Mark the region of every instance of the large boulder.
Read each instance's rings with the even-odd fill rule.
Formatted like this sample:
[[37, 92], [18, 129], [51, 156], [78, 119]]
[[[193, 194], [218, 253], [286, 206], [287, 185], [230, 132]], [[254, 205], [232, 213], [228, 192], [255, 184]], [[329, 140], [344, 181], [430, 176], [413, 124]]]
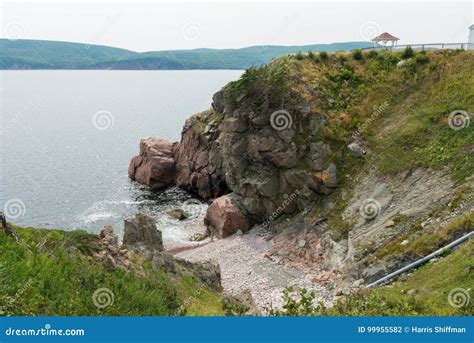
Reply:
[[204, 221], [208, 226], [209, 231], [220, 238], [224, 238], [233, 234], [240, 230], [244, 232], [250, 229], [250, 222], [237, 205], [235, 200], [232, 194], [228, 194], [215, 199], [209, 207], [208, 207]]
[[174, 184], [175, 180], [175, 164], [174, 155], [176, 147], [176, 143], [161, 139], [155, 138], [143, 138], [140, 142], [140, 155], [133, 157], [130, 163], [128, 173], [131, 179], [146, 185], [154, 189], [164, 188]]
[[124, 227], [123, 246], [128, 249], [138, 251], [158, 252], [164, 250], [162, 237], [162, 233], [157, 228], [155, 219], [145, 213], [139, 212], [133, 217], [128, 218], [124, 220]]

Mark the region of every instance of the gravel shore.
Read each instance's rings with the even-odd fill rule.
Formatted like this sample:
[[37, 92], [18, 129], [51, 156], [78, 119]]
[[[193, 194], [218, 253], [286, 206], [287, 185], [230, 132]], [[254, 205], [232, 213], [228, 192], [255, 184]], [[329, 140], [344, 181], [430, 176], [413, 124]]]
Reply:
[[272, 246], [270, 233], [264, 227], [255, 227], [244, 235], [236, 234], [225, 239], [211, 241], [210, 238], [198, 246], [190, 249], [179, 249], [175, 252], [175, 256], [191, 261], [197, 261], [212, 260], [220, 265], [223, 289], [229, 295], [237, 295], [244, 291], [249, 290], [258, 309], [264, 314], [269, 307], [278, 308], [282, 307], [282, 291], [290, 285], [297, 289], [304, 288], [316, 291], [318, 302], [327, 300], [328, 293], [324, 286], [313, 283], [315, 274], [287, 268], [272, 261], [268, 254]]

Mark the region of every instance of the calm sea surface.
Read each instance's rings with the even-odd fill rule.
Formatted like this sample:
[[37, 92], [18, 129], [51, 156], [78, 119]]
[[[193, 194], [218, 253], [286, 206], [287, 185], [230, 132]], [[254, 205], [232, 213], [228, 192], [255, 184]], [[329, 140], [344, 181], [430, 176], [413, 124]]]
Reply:
[[[80, 228], [96, 232], [105, 225], [113, 225], [117, 231], [121, 230], [123, 218], [141, 210], [155, 215], [166, 234], [172, 234], [174, 227], [181, 225], [163, 215], [168, 209], [183, 205], [190, 195], [176, 189], [154, 193], [128, 179], [127, 170], [130, 158], [138, 153], [139, 139], [146, 136], [155, 136], [172, 140], [179, 140], [181, 128], [186, 118], [195, 113], [209, 108], [213, 93], [228, 82], [240, 77], [241, 71], [1, 71], [0, 103], [1, 107], [0, 145], [0, 205], [10, 221], [18, 225], [70, 229]], [[200, 205], [186, 202], [188, 207], [199, 207], [193, 212], [199, 212]]]

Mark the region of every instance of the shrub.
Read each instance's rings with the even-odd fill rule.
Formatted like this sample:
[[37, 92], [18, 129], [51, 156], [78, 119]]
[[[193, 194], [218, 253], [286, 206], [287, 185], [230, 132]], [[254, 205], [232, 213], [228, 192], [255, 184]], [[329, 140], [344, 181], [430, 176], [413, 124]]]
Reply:
[[319, 52], [319, 56], [321, 60], [327, 60], [328, 58], [328, 53], [324, 51], [320, 51], [322, 52]]
[[295, 56], [297, 60], [303, 60], [304, 58], [304, 57], [301, 51], [297, 52]]
[[416, 56], [415, 60], [417, 64], [425, 64], [429, 62], [429, 58], [425, 53], [421, 53]]
[[412, 46], [407, 46], [402, 53], [401, 56], [402, 59], [407, 59], [412, 58], [415, 54], [414, 50], [410, 47]]
[[378, 55], [378, 51], [374, 50], [370, 50], [367, 54], [367, 57], [371, 59], [376, 58]]
[[363, 55], [361, 50], [360, 49], [356, 49], [352, 51], [352, 56], [354, 60], [359, 60], [357, 61], [363, 60]]
[[283, 292], [283, 300], [284, 304], [281, 310], [270, 309], [269, 314], [272, 316], [313, 316], [320, 315], [325, 309], [322, 304], [317, 305], [313, 305], [314, 300], [316, 295], [315, 295], [314, 291], [309, 292], [305, 289], [302, 289], [297, 295], [292, 287], [287, 287]]

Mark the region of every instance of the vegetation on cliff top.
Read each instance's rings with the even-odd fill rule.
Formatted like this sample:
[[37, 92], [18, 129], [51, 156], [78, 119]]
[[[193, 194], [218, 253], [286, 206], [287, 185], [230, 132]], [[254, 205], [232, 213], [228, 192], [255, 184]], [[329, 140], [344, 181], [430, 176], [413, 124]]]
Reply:
[[[227, 97], [233, 100], [244, 98], [239, 105], [251, 107], [255, 112], [265, 112], [283, 109], [288, 110], [292, 116], [294, 127], [304, 127], [304, 132], [299, 134], [299, 145], [306, 143], [309, 137], [331, 143], [334, 151], [333, 160], [341, 171], [340, 175], [353, 174], [365, 164], [375, 167], [382, 173], [396, 174], [415, 165], [437, 169], [449, 166], [454, 179], [460, 181], [471, 174], [474, 167], [474, 159], [470, 150], [474, 144], [474, 131], [471, 126], [461, 130], [453, 130], [448, 123], [449, 114], [456, 110], [469, 112], [474, 106], [474, 72], [474, 54], [468, 51], [448, 50], [429, 52], [400, 52], [378, 51], [326, 54], [300, 54], [280, 58], [267, 65], [247, 70], [239, 80], [228, 84]], [[354, 133], [366, 141], [369, 154], [366, 161], [357, 161], [348, 154], [346, 147], [354, 138]], [[309, 124], [311, 117], [323, 117], [325, 122], [315, 137]], [[301, 110], [310, 106], [309, 114]]]
[[[109, 268], [93, 259], [92, 253], [98, 249], [97, 237], [82, 231], [66, 231], [12, 227], [20, 238], [20, 242], [16, 242], [13, 238], [0, 231], [0, 315], [170, 315], [220, 315], [224, 313], [220, 301], [220, 295], [201, 286], [199, 282], [187, 276], [176, 278], [171, 276], [165, 271], [152, 268], [151, 264], [136, 257], [136, 261], [144, 269], [144, 276], [131, 271], [125, 271], [118, 268]], [[113, 303], [103, 308], [97, 307], [93, 300], [94, 292], [105, 288], [109, 289], [113, 295]]]

